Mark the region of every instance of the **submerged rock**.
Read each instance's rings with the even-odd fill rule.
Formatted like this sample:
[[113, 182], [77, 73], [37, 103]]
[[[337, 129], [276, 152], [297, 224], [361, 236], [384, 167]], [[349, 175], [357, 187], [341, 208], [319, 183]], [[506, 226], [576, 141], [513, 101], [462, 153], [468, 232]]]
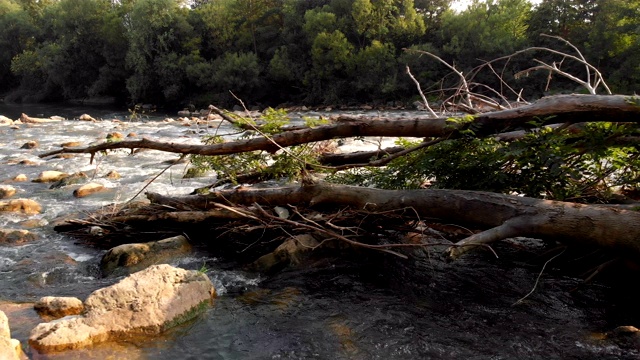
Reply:
[[96, 290], [85, 301], [85, 312], [79, 316], [63, 318], [49, 323], [41, 323], [32, 330], [29, 340], [30, 345], [39, 352], [46, 353], [82, 348], [93, 344], [135, 335], [154, 335], [180, 324], [196, 316], [210, 305], [215, 293], [215, 289], [206, 274], [197, 271], [175, 268], [169, 265], [155, 265], [132, 275], [109, 287]]
[[5, 360], [14, 360], [25, 359], [27, 358], [23, 355], [19, 341], [11, 338], [11, 337], [8, 319], [4, 312], [0, 311], [0, 359]]
[[121, 176], [117, 171], [113, 170], [111, 170], [104, 176], [107, 178], [116, 180], [121, 178]]
[[34, 305], [34, 309], [42, 318], [55, 319], [71, 315], [80, 315], [84, 309], [84, 305], [80, 299], [73, 297], [59, 297], [47, 296], [38, 300]]
[[27, 230], [19, 229], [4, 229], [0, 228], [0, 244], [4, 244], [19, 245], [36, 240], [37, 239], [37, 235]]
[[313, 249], [319, 245], [318, 241], [312, 236], [308, 234], [293, 236], [285, 241], [272, 252], [262, 256], [255, 261], [252, 266], [256, 271], [267, 272], [289, 265], [298, 265], [305, 259]]
[[42, 209], [41, 205], [34, 200], [21, 198], [22, 199], [17, 199], [5, 201], [0, 201], [0, 211], [14, 212], [27, 214], [31, 215], [40, 213]]
[[39, 146], [38, 142], [34, 140], [27, 142], [21, 146], [21, 149], [33, 149]]
[[115, 247], [109, 250], [103, 257], [101, 261], [101, 268], [104, 275], [119, 275], [131, 273], [145, 268], [151, 265], [165, 262], [177, 256], [191, 252], [191, 246], [184, 236], [181, 235], [153, 242], [126, 244]]
[[55, 189], [70, 185], [78, 184], [78, 183], [86, 181], [88, 177], [84, 172], [79, 172], [68, 176], [66, 176], [57, 181], [50, 186], [50, 189]]

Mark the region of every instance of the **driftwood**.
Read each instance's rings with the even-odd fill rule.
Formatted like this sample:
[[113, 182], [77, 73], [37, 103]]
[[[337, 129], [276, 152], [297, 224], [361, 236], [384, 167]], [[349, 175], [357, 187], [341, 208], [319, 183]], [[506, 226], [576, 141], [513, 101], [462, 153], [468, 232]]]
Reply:
[[146, 194], [151, 202], [186, 211], [204, 211], [217, 208], [221, 204], [259, 204], [265, 206], [284, 206], [291, 204], [314, 206], [322, 205], [338, 208], [347, 206], [357, 209], [372, 212], [381, 212], [400, 209], [412, 209], [406, 213], [422, 218], [437, 219], [441, 221], [480, 227], [485, 230], [456, 243], [450, 249], [450, 256], [457, 257], [471, 248], [509, 238], [522, 236], [554, 240], [568, 244], [576, 244], [582, 246], [593, 246], [608, 249], [633, 259], [640, 259], [640, 212], [598, 205], [587, 205], [475, 191], [449, 190], [386, 190], [319, 183], [312, 185], [260, 189], [241, 187], [231, 190], [219, 191], [206, 195], [195, 195], [176, 197], [168, 197], [153, 193]]
[[[104, 143], [84, 148], [65, 148], [41, 154], [40, 158], [65, 153], [88, 153], [93, 155], [98, 152], [107, 150], [144, 148], [182, 154], [195, 154], [208, 156], [221, 155], [260, 150], [274, 153], [281, 148], [313, 142], [341, 138], [368, 136], [440, 138], [454, 138], [466, 129], [472, 129], [477, 137], [490, 136], [504, 132], [544, 125], [564, 123], [576, 123], [590, 121], [638, 122], [640, 118], [640, 96], [606, 95], [561, 95], [541, 99], [533, 104], [514, 109], [498, 111], [477, 115], [470, 121], [452, 121], [452, 118], [442, 117], [433, 119], [417, 118], [402, 118], [392, 119], [342, 115], [335, 118], [333, 124], [309, 128], [282, 132], [269, 137], [259, 137], [211, 145], [194, 145], [162, 142], [146, 139]], [[532, 120], [537, 125], [531, 125]]]

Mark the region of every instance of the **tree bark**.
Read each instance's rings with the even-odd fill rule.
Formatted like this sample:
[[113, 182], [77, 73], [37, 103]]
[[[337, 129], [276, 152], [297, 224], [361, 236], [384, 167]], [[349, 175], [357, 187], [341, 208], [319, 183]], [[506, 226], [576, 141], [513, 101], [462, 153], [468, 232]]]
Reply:
[[582, 246], [594, 246], [612, 250], [632, 259], [640, 259], [640, 212], [598, 205], [587, 205], [514, 196], [486, 192], [455, 190], [386, 190], [320, 183], [315, 185], [282, 187], [262, 189], [239, 187], [233, 190], [219, 191], [206, 195], [194, 195], [178, 197], [167, 197], [154, 193], [146, 194], [151, 202], [166, 205], [187, 211], [198, 210], [202, 211], [215, 208], [217, 203], [250, 205], [256, 203], [266, 206], [285, 206], [289, 204], [323, 205], [338, 208], [346, 206], [365, 211], [378, 212], [401, 209], [410, 209], [421, 218], [436, 218], [443, 222], [478, 226], [486, 230], [462, 240], [450, 248], [450, 255], [456, 257], [473, 247], [508, 238], [522, 236], [556, 240], [564, 243]]

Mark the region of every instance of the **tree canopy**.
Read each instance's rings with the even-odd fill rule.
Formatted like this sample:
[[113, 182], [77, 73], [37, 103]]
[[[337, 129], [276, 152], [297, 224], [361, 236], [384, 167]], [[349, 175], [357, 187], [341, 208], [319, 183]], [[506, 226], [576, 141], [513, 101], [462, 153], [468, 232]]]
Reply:
[[[0, 0], [0, 81], [5, 85], [5, 99], [19, 101], [51, 101], [106, 96], [131, 103], [143, 102], [171, 106], [220, 104], [227, 105], [234, 101], [230, 91], [248, 102], [274, 106], [282, 102], [314, 104], [341, 104], [407, 102], [417, 99], [414, 85], [404, 70], [409, 65], [424, 89], [437, 90], [451, 69], [427, 63], [433, 60], [406, 54], [405, 48], [429, 49], [466, 74], [487, 61], [526, 47], [548, 45], [551, 40], [539, 36], [545, 34], [561, 36], [582, 49], [585, 57], [607, 77], [614, 92], [630, 93], [638, 89], [640, 69], [636, 60], [640, 52], [640, 1], [545, 0], [535, 6], [526, 0], [475, 0], [465, 11], [452, 11], [450, 0], [221, 0], [211, 1], [157, 0], [46, 0]], [[557, 87], [547, 87], [546, 75], [522, 84], [524, 95], [532, 99], [559, 89], [576, 90], [558, 78]], [[531, 64], [532, 56], [547, 61], [551, 55], [535, 53], [512, 59], [504, 64], [501, 75], [508, 79]], [[480, 75], [479, 82], [498, 87], [498, 80], [489, 73]], [[581, 65], [565, 59], [562, 68], [579, 71]], [[438, 97], [435, 90], [429, 96]]]

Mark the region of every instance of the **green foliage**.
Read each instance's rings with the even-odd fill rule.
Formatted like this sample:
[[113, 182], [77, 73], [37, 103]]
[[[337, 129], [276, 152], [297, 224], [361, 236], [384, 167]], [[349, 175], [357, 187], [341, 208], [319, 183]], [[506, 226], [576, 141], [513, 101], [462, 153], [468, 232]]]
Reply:
[[[318, 164], [319, 151], [316, 150], [316, 144], [306, 144], [279, 150], [273, 154], [269, 154], [263, 151], [257, 151], [219, 156], [205, 156], [197, 155], [192, 157], [192, 171], [197, 174], [212, 170], [216, 172], [219, 179], [225, 179], [237, 184], [239, 175], [254, 174], [263, 179], [285, 179], [291, 181], [299, 180], [303, 178], [308, 167]], [[255, 127], [256, 131], [247, 131], [242, 139], [249, 139], [263, 134], [269, 136], [281, 132], [283, 127], [289, 123], [290, 119], [285, 110], [268, 108], [263, 113], [259, 121], [246, 117], [242, 117], [235, 114], [228, 114], [234, 118], [236, 125], [243, 129], [248, 125]], [[206, 136], [202, 141], [206, 144], [220, 144], [226, 140], [220, 136]], [[324, 123], [324, 119], [306, 119], [307, 125], [314, 126]]]
[[[561, 132], [546, 128], [528, 133], [519, 140], [508, 143], [491, 138], [478, 139], [471, 136], [447, 141], [394, 160], [385, 168], [358, 169], [337, 174], [331, 177], [332, 181], [370, 186], [374, 185], [385, 188], [416, 188], [428, 185], [433, 188], [481, 190], [505, 193], [515, 193], [527, 196], [558, 200], [608, 202], [615, 190], [624, 187], [634, 188], [640, 185], [640, 151], [635, 147], [626, 147], [615, 144], [615, 140], [625, 135], [637, 135], [639, 131], [637, 126], [608, 123], [589, 123], [579, 133]], [[402, 146], [412, 145], [403, 141]]]

